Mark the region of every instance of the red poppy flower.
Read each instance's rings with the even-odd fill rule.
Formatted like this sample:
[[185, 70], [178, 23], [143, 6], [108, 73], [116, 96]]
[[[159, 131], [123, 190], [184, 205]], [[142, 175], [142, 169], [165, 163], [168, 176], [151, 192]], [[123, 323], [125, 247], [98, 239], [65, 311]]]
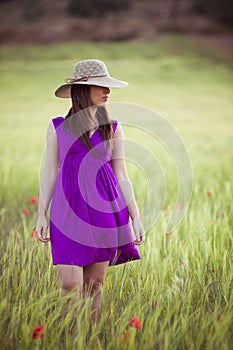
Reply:
[[29, 215], [29, 210], [26, 208], [24, 208], [22, 212], [23, 212], [24, 215]]
[[36, 197], [31, 197], [30, 202], [30, 204], [37, 204], [38, 202], [38, 198]]
[[130, 335], [130, 331], [128, 330], [126, 330], [124, 334], [124, 337], [123, 338], [125, 342], [128, 342]]
[[37, 233], [34, 231], [31, 232], [31, 237], [36, 238], [37, 238]]
[[207, 196], [210, 198], [212, 195], [211, 191], [207, 191]]
[[31, 336], [35, 339], [44, 337], [43, 330], [44, 330], [44, 326], [42, 325], [38, 325], [40, 326], [36, 326], [34, 329], [33, 336]]
[[141, 327], [141, 320], [137, 317], [136, 316], [134, 317], [129, 321], [128, 325], [137, 329], [140, 329]]
[[156, 309], [158, 302], [157, 300], [156, 300], [152, 302], [152, 308]]
[[221, 314], [217, 314], [216, 318], [218, 322], [219, 321], [221, 320]]

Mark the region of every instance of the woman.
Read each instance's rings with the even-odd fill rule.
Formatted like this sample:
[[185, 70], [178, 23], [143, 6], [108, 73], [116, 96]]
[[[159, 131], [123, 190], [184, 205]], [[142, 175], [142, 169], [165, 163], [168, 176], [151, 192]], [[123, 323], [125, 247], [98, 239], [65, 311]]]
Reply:
[[[124, 159], [123, 140], [123, 132], [119, 122], [115, 120], [111, 120], [105, 107], [108, 101], [110, 93], [110, 87], [115, 88], [126, 87], [128, 83], [112, 78], [109, 73], [105, 64], [99, 60], [85, 60], [77, 63], [74, 68], [72, 77], [56, 90], [55, 95], [60, 98], [72, 98], [72, 107], [65, 118], [61, 117], [53, 118], [48, 125], [45, 168], [41, 184], [36, 231], [40, 241], [45, 243], [50, 240], [52, 252], [53, 264], [57, 265], [58, 279], [61, 289], [61, 297], [71, 291], [75, 292], [75, 298], [90, 295], [92, 299], [92, 310], [93, 320], [99, 323], [101, 314], [103, 286], [108, 267], [134, 260], [141, 259], [140, 254], [137, 246], [144, 242], [145, 234], [140, 218], [132, 187], [128, 177]], [[46, 237], [48, 228], [46, 216], [51, 198], [50, 219], [50, 239]], [[133, 237], [129, 220], [131, 216], [132, 226], [136, 237]]]

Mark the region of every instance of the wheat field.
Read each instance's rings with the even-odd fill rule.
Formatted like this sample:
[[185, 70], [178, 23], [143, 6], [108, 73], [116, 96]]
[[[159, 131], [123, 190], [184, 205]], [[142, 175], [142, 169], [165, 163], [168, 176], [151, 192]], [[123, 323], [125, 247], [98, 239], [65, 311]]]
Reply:
[[[233, 341], [232, 313], [233, 301], [232, 285], [233, 269], [233, 246], [232, 229], [233, 217], [232, 198], [233, 130], [232, 107], [232, 63], [216, 56], [212, 53], [191, 45], [188, 39], [174, 36], [147, 43], [75, 43], [45, 46], [4, 46], [0, 48], [1, 61], [0, 70], [1, 126], [0, 161], [1, 197], [0, 201], [1, 229], [0, 255], [1, 261], [1, 289], [0, 326], [1, 348], [6, 350], [57, 349], [161, 349], [165, 350], [202, 349], [231, 350]], [[89, 298], [84, 306], [78, 301], [70, 307], [64, 320], [60, 322], [60, 314], [66, 299], [59, 297], [56, 267], [52, 265], [50, 246], [39, 242], [33, 237], [37, 216], [37, 203], [32, 198], [38, 198], [40, 170], [45, 144], [46, 130], [49, 120], [58, 115], [65, 115], [69, 107], [69, 101], [56, 99], [52, 92], [70, 75], [74, 62], [87, 58], [98, 58], [104, 60], [113, 76], [130, 82], [129, 88], [112, 91], [111, 101], [129, 103], [156, 111], [175, 127], [184, 143], [191, 161], [193, 172], [192, 196], [187, 213], [179, 226], [171, 232], [166, 232], [165, 228], [174, 209], [178, 188], [175, 167], [168, 162], [163, 162], [162, 144], [151, 145], [149, 138], [145, 141], [160, 160], [165, 174], [167, 195], [163, 210], [155, 225], [147, 230], [145, 243], [140, 246], [141, 260], [109, 268], [104, 287], [101, 328], [94, 328], [91, 336], [87, 336], [90, 321]], [[136, 198], [141, 211], [146, 199], [146, 188], [143, 176], [135, 167], [127, 163], [129, 173], [135, 192]], [[44, 325], [43, 335], [37, 339], [33, 337], [35, 326]], [[77, 327], [73, 335], [68, 334], [73, 318], [77, 318]], [[125, 136], [143, 140], [125, 127]], [[128, 323], [136, 316], [140, 321], [137, 328]], [[146, 211], [147, 218], [154, 214], [152, 208]]]

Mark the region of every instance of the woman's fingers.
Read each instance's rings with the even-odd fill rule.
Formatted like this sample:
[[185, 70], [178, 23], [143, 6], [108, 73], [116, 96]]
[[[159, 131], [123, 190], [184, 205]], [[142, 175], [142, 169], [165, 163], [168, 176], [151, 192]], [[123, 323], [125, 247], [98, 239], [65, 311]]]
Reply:
[[140, 245], [145, 242], [141, 241], [135, 240], [134, 243], [136, 245]]
[[35, 232], [37, 233], [37, 236], [40, 241], [45, 243], [49, 241], [51, 239], [46, 237], [47, 233], [48, 224], [46, 218], [47, 217], [39, 217], [37, 223]]
[[42, 233], [41, 236], [42, 236], [40, 240], [45, 243], [49, 241], [50, 239], [46, 237], [47, 233], [47, 227], [44, 226], [42, 229]]
[[35, 231], [37, 235], [38, 239], [42, 239], [41, 233], [42, 229], [41, 227], [39, 228], [37, 227]]
[[47, 233], [47, 227], [45, 226], [41, 226], [40, 229], [36, 229], [37, 236], [40, 241], [45, 243], [49, 241], [51, 239], [46, 237]]
[[136, 240], [133, 242], [137, 245], [141, 245], [140, 244], [144, 243], [144, 240]]
[[145, 237], [145, 232], [143, 227], [139, 219], [134, 219], [133, 222], [133, 226], [136, 237], [136, 240], [134, 240], [134, 243], [138, 245], [144, 243]]
[[145, 234], [144, 231], [140, 231], [139, 234], [136, 234], [136, 238], [137, 237], [135, 241], [134, 242], [134, 243], [139, 245], [143, 243], [144, 243], [145, 238]]

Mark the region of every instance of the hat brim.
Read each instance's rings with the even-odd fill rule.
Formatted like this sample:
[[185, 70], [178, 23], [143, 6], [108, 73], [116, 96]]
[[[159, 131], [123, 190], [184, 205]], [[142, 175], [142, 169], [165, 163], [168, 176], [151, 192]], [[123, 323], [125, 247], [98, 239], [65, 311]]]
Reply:
[[121, 88], [126, 87], [128, 86], [128, 82], [123, 81], [110, 77], [98, 77], [96, 78], [88, 78], [88, 80], [87, 81], [83, 81], [71, 83], [64, 84], [59, 87], [55, 92], [55, 96], [62, 98], [70, 98], [71, 96], [71, 87], [73, 84], [92, 85], [113, 88]]

